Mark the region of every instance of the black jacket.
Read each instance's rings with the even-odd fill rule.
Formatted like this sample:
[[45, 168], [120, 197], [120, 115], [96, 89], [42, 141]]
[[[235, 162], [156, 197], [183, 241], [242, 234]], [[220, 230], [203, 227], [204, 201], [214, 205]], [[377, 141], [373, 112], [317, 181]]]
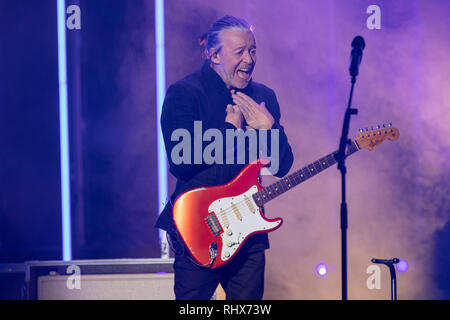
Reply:
[[[227, 150], [226, 138], [226, 129], [236, 129], [232, 124], [225, 122], [226, 112], [226, 106], [233, 103], [231, 95], [225, 84], [218, 74], [205, 62], [202, 68], [175, 83], [168, 88], [162, 109], [161, 124], [170, 171], [177, 179], [176, 187], [170, 201], [161, 214], [155, 226], [170, 232], [174, 227], [171, 205], [179, 195], [194, 188], [224, 184], [232, 180], [244, 167], [250, 160], [247, 155], [244, 164], [238, 162], [236, 152], [239, 148], [235, 145], [234, 159], [231, 164], [226, 164], [225, 157]], [[289, 171], [293, 162], [293, 154], [283, 128], [280, 124], [280, 111], [277, 99], [273, 90], [261, 84], [251, 81], [247, 87], [241, 91], [251, 97], [258, 103], [265, 102], [266, 107], [273, 117], [275, 121], [272, 129], [279, 129], [279, 168], [275, 175], [281, 178]], [[203, 161], [199, 164], [198, 157], [194, 160], [194, 141], [202, 138], [194, 135], [194, 121], [201, 121], [202, 133], [209, 129], [216, 129], [223, 133], [223, 164], [208, 164]], [[181, 129], [185, 132], [189, 132], [191, 139], [191, 157], [188, 163], [175, 164], [172, 154], [172, 150], [182, 139], [172, 141], [172, 134], [176, 129]], [[250, 242], [264, 243], [264, 247], [268, 247], [267, 234], [259, 234], [251, 238], [258, 238]], [[201, 150], [211, 142], [205, 141]], [[246, 152], [250, 146], [246, 144]], [[268, 148], [270, 156], [270, 143]], [[270, 142], [270, 134], [267, 140]]]

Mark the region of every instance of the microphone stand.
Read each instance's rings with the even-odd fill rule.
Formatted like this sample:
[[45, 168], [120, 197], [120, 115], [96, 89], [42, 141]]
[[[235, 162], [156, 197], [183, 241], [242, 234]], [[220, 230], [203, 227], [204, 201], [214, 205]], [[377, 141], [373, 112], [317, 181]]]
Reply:
[[391, 278], [391, 300], [397, 300], [397, 291], [396, 278], [396, 274], [394, 265], [392, 263], [387, 265], [389, 269]]
[[354, 85], [356, 81], [356, 75], [352, 75], [351, 82], [351, 89], [347, 107], [344, 118], [344, 122], [338, 151], [335, 155], [338, 165], [338, 169], [341, 173], [342, 195], [340, 210], [341, 243], [341, 252], [342, 274], [342, 300], [347, 300], [347, 249], [347, 238], [348, 218], [348, 214], [346, 200], [346, 168], [345, 164], [346, 154], [346, 147], [350, 142], [348, 135], [351, 115], [356, 115], [359, 110], [351, 108]]
[[335, 155], [335, 159], [338, 164], [338, 170], [340, 170], [342, 179], [342, 198], [340, 210], [341, 243], [342, 280], [342, 300], [347, 300], [347, 239], [348, 217], [348, 213], [346, 201], [346, 168], [345, 164], [346, 154], [346, 145], [351, 143], [348, 136], [351, 115], [356, 115], [359, 110], [351, 108], [351, 105], [354, 87], [358, 73], [359, 64], [361, 63], [362, 55], [362, 51], [365, 47], [364, 39], [360, 36], [356, 36], [352, 42], [352, 48], [349, 71], [351, 76], [351, 89], [347, 107], [344, 118], [344, 122], [338, 151]]
[[396, 264], [400, 261], [398, 258], [394, 258], [389, 260], [376, 259], [374, 258], [371, 260], [373, 263], [384, 264], [389, 268], [391, 279], [391, 300], [397, 300], [397, 293], [396, 274], [394, 264]]

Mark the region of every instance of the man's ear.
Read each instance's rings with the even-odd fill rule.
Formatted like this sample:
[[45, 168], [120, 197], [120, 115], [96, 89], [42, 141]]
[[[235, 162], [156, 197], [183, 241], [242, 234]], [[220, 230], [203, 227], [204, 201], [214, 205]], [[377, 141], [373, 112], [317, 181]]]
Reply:
[[215, 64], [219, 64], [220, 62], [220, 58], [219, 54], [216, 50], [216, 48], [211, 48], [209, 52], [210, 61]]

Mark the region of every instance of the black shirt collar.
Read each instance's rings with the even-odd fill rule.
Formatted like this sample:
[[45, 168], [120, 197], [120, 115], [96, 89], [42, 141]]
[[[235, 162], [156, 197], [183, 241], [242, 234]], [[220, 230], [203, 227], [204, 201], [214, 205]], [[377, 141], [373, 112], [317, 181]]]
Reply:
[[[206, 60], [203, 65], [201, 71], [204, 84], [208, 89], [208, 91], [217, 92], [215, 93], [222, 94], [227, 93], [231, 98], [230, 90], [232, 89], [228, 89], [219, 74], [210, 66], [210, 61]], [[242, 89], [235, 89], [236, 91], [240, 91], [250, 96], [252, 92], [252, 84], [253, 80], [251, 79], [246, 87]]]

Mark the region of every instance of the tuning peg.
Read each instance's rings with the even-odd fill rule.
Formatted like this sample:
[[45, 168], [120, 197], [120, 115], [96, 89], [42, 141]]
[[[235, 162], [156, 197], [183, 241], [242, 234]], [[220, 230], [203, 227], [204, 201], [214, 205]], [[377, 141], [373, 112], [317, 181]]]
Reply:
[[361, 133], [365, 132], [364, 131], [361, 127], [358, 131]]
[[378, 129], [382, 128], [381, 127], [379, 124], [375, 127]]
[[388, 124], [388, 127], [392, 127], [392, 123], [390, 121]]

